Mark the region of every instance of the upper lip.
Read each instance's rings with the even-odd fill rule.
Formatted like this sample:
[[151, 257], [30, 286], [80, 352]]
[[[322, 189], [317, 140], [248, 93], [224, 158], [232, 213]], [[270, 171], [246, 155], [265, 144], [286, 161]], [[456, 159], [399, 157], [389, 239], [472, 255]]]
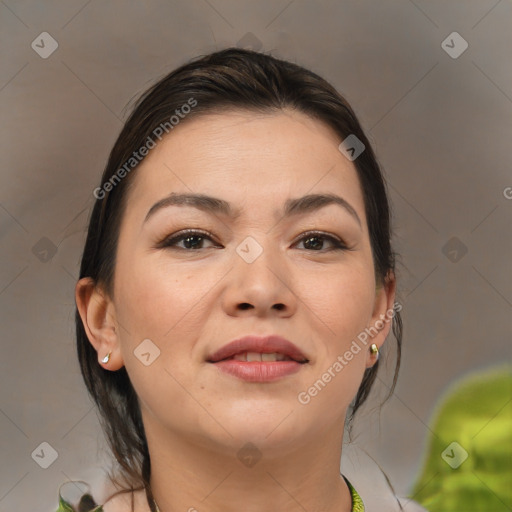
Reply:
[[308, 360], [298, 347], [288, 340], [278, 335], [271, 335], [262, 337], [254, 335], [250, 335], [231, 341], [212, 354], [206, 359], [210, 362], [217, 362], [231, 357], [235, 355], [248, 352], [261, 353], [279, 353], [287, 356], [296, 361], [303, 363], [308, 362]]

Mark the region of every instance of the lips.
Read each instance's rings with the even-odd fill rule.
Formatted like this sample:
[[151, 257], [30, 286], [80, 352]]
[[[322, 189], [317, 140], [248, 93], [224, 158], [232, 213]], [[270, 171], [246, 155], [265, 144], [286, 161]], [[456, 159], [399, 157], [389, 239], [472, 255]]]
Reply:
[[[207, 359], [208, 362], [215, 363], [226, 360], [235, 359], [239, 361], [255, 362], [259, 360], [258, 354], [276, 354], [277, 361], [294, 361], [303, 364], [308, 362], [307, 358], [298, 347], [288, 340], [282, 337], [275, 335], [261, 337], [252, 335], [237, 339], [227, 344], [212, 354]], [[262, 361], [272, 363], [271, 356], [261, 356]]]

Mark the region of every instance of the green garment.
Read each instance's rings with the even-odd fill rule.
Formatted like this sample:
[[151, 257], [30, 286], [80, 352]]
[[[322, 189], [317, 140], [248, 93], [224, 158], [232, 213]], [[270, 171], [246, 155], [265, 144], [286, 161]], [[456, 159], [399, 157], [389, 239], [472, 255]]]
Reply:
[[352, 501], [352, 507], [351, 512], [365, 512], [364, 504], [361, 498], [355, 489], [348, 480], [344, 477], [343, 477], [348, 486], [350, 490]]
[[[56, 512], [103, 512], [103, 508], [101, 505], [97, 505], [90, 494], [86, 494], [82, 495], [80, 502], [76, 510], [67, 502], [64, 500], [59, 491], [59, 506]], [[347, 479], [343, 476], [350, 490], [352, 501], [352, 507], [351, 512], [365, 512], [363, 501], [357, 492]]]
[[432, 512], [458, 512], [462, 511], [481, 512], [503, 512], [512, 510], [512, 367], [506, 366], [473, 375], [458, 383], [441, 403], [431, 427], [432, 434], [422, 474], [416, 483], [412, 495], [413, 499]]
[[90, 494], [84, 494], [81, 498], [77, 509], [73, 508], [73, 506], [63, 499], [59, 492], [59, 504], [58, 508], [56, 512], [103, 512], [103, 508], [101, 505], [97, 505]]

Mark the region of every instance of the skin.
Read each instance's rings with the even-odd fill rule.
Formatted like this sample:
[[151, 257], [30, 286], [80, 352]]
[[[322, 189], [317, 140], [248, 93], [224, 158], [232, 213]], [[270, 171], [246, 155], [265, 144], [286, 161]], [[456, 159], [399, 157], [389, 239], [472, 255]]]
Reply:
[[[344, 423], [348, 406], [358, 390], [365, 369], [377, 361], [368, 349], [372, 342], [381, 347], [391, 327], [390, 320], [306, 406], [298, 402], [298, 393], [307, 390], [350, 346], [355, 337], [393, 307], [396, 281], [391, 274], [383, 287], [377, 287], [362, 193], [355, 168], [338, 150], [341, 140], [328, 126], [301, 113], [289, 110], [265, 115], [239, 111], [205, 115], [184, 121], [153, 149], [137, 170], [121, 226], [112, 298], [107, 295], [87, 277], [77, 283], [75, 298], [90, 341], [98, 353], [98, 362], [111, 372], [125, 366], [139, 398], [152, 464], [151, 484], [161, 512], [195, 509], [201, 512], [243, 510], [250, 512], [275, 510], [339, 512], [351, 510], [350, 493], [339, 471]], [[271, 383], [249, 383], [223, 373], [205, 358], [231, 340], [247, 334], [278, 334], [294, 342], [310, 359], [298, 372]], [[208, 194], [228, 201], [241, 214], [235, 219], [189, 207], [172, 206], [159, 210], [145, 223], [144, 219], [152, 205], [172, 192]], [[329, 205], [309, 213], [284, 219], [280, 213], [284, 200], [314, 193], [334, 193], [344, 198], [356, 211], [362, 226], [340, 205]], [[177, 241], [178, 249], [156, 247], [161, 240], [188, 227], [212, 232], [215, 239], [194, 240], [199, 249], [185, 249], [184, 240]], [[235, 250], [248, 235], [254, 238], [264, 251], [253, 263], [246, 263]], [[159, 348], [160, 356], [147, 367], [132, 352], [147, 337]], [[314, 239], [318, 245], [308, 245], [302, 235], [313, 229], [342, 238], [350, 250], [333, 250], [329, 239]], [[262, 458], [251, 468], [241, 463], [236, 454], [248, 441], [256, 446]], [[128, 501], [111, 501], [105, 511], [127, 510]], [[139, 493], [136, 510], [149, 510]], [[100, 363], [103, 356], [111, 350], [110, 362]]]

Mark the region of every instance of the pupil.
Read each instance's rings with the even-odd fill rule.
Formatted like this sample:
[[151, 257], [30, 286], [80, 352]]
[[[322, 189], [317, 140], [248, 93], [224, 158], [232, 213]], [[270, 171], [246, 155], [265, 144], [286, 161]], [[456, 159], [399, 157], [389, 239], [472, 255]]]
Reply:
[[312, 243], [313, 247], [308, 247], [311, 248], [318, 248], [319, 245], [323, 245], [322, 244], [321, 242], [318, 242], [319, 241], [319, 237], [313, 236], [315, 237], [311, 237], [306, 240], [305, 245], [307, 246], [311, 240], [317, 240], [317, 243]]
[[[202, 240], [202, 237], [195, 235], [191, 236], [190, 236], [185, 239], [184, 238], [185, 247], [188, 248], [194, 247], [198, 244], [194, 245], [193, 242], [191, 245], [191, 240], [195, 239], [199, 239]], [[199, 243], [200, 245], [200, 240]]]

